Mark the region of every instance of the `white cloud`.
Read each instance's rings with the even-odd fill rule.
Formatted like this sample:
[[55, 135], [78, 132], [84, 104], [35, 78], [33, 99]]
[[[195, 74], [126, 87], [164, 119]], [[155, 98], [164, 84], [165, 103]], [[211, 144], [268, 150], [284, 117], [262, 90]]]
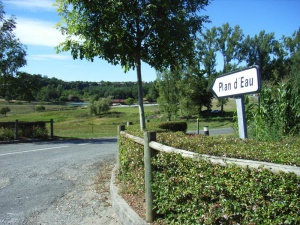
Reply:
[[46, 10], [48, 11], [55, 10], [55, 7], [53, 7], [54, 0], [3, 0], [3, 3], [8, 5], [9, 4], [17, 7], [29, 9], [33, 10], [38, 9]]
[[41, 46], [54, 47], [65, 40], [65, 36], [62, 35], [55, 27], [55, 23], [47, 22], [49, 21], [36, 20], [25, 18], [17, 18], [17, 26], [15, 32], [17, 37], [20, 39], [21, 43], [28, 45], [34, 45]]
[[35, 55], [30, 55], [28, 58], [32, 60], [53, 60], [51, 59], [58, 60], [70, 60], [72, 59], [71, 56], [67, 55], [50, 54], [49, 54], [39, 54]]

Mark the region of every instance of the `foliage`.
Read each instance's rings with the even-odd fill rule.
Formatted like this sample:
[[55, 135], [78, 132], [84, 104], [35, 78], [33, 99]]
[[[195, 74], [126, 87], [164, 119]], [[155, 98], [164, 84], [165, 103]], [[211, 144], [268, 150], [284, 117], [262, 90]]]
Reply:
[[[112, 97], [112, 99], [125, 99], [129, 98], [138, 99], [138, 92], [136, 82], [112, 82], [104, 81], [98, 82], [76, 81], [68, 82], [55, 78], [50, 78], [36, 74], [31, 74], [23, 72], [17, 72], [15, 77], [3, 78], [0, 77], [0, 96], [8, 100], [13, 100], [13, 99], [25, 101], [31, 101], [60, 102], [75, 102], [82, 101], [82, 99], [93, 98], [97, 99], [102, 98]], [[154, 82], [143, 82], [143, 95], [147, 95], [154, 84]]]
[[177, 84], [181, 78], [180, 70], [176, 69], [177, 70], [169, 71], [171, 70], [166, 70], [163, 72], [157, 74], [157, 82], [159, 89], [159, 95], [158, 102], [160, 110], [167, 119], [167, 120], [171, 122], [172, 118], [177, 118], [178, 108], [179, 94], [178, 96], [179, 90]]
[[163, 129], [165, 129], [167, 131], [177, 132], [180, 131], [185, 133], [187, 130], [187, 123], [185, 122], [168, 122], [166, 123], [162, 123], [158, 125], [158, 128]]
[[166, 117], [169, 122], [172, 118], [177, 118], [178, 114], [187, 119], [190, 119], [193, 115], [197, 114], [198, 116], [201, 114], [201, 110], [203, 106], [211, 109], [212, 94], [208, 90], [208, 82], [200, 70], [198, 65], [194, 61], [194, 63], [187, 65], [178, 66], [172, 70], [166, 70], [158, 74], [157, 80], [156, 81], [159, 88], [159, 96], [158, 101], [159, 107], [161, 111]]
[[[19, 122], [18, 125], [18, 137], [21, 138], [41, 138], [45, 139], [48, 138], [48, 131], [46, 127], [45, 122]], [[15, 122], [1, 122], [0, 125], [0, 130], [1, 128], [0, 135], [0, 140], [10, 140], [14, 139], [15, 131]]]
[[110, 110], [110, 106], [111, 100], [110, 98], [101, 98], [97, 101], [91, 101], [88, 106], [90, 111], [90, 114], [93, 115], [98, 115], [102, 113], [106, 112]]
[[144, 181], [144, 167], [143, 150], [143, 146], [140, 145], [121, 136], [118, 141], [119, 151], [119, 172], [118, 177], [126, 186], [131, 185], [135, 188], [129, 190], [128, 188], [127, 193], [134, 194], [140, 194], [144, 193], [145, 188]]
[[37, 127], [33, 127], [32, 134], [32, 138], [45, 139], [47, 139], [49, 135], [48, 134], [48, 130], [44, 127], [35, 126]]
[[14, 138], [14, 129], [10, 128], [6, 128], [0, 127], [0, 141], [6, 141], [13, 140]]
[[217, 27], [217, 35], [216, 42], [217, 50], [219, 50], [222, 55], [223, 59], [223, 73], [227, 73], [235, 69], [237, 64], [238, 64], [242, 61], [243, 57], [242, 52], [242, 47], [244, 35], [242, 29], [237, 25], [233, 28], [228, 24], [230, 23], [226, 23], [221, 26], [222, 27]]
[[298, 224], [300, 220], [299, 212], [300, 208], [299, 197], [299, 186], [300, 178], [293, 174], [284, 174], [276, 175], [265, 169], [254, 170], [231, 165], [224, 167], [212, 164], [200, 159], [198, 160], [186, 159], [174, 154], [158, 154], [157, 158], [154, 160], [154, 164], [157, 168], [157, 172], [154, 173], [153, 188], [155, 198], [154, 203], [157, 212], [166, 224], [285, 224]]
[[130, 1], [108, 1], [100, 0], [96, 1], [66, 0], [57, 0], [58, 11], [62, 19], [62, 23], [57, 24], [63, 34], [67, 35], [66, 40], [58, 46], [58, 51], [70, 51], [74, 58], [93, 60], [96, 56], [106, 60], [113, 65], [121, 65], [125, 71], [136, 68], [137, 73], [138, 91], [138, 101], [140, 112], [140, 121], [141, 131], [146, 128], [143, 104], [141, 66], [141, 60], [158, 70], [167, 67], [177, 65], [178, 60], [182, 62], [193, 57], [194, 53], [194, 41], [196, 34], [202, 27], [202, 23], [207, 21], [207, 16], [200, 16], [200, 12], [210, 3], [206, 0], [178, 1]]
[[277, 41], [275, 39], [275, 33], [267, 33], [263, 29], [258, 35], [254, 35], [254, 37], [247, 36], [244, 43], [244, 48], [245, 48], [244, 52], [246, 57], [246, 61], [248, 66], [257, 65], [260, 67], [263, 81], [264, 80], [270, 79], [272, 74], [271, 71], [272, 71], [271, 64], [271, 54], [275, 54], [275, 49]]
[[160, 133], [157, 138], [158, 142], [173, 147], [195, 152], [200, 154], [204, 154], [217, 156], [252, 160], [269, 162], [281, 164], [300, 166], [300, 157], [299, 155], [300, 143], [295, 143], [287, 139], [280, 142], [263, 142], [249, 139], [247, 140], [242, 140], [235, 138], [216, 136], [211, 137], [200, 135], [187, 135], [180, 133]]
[[15, 35], [14, 31], [16, 27], [15, 17], [6, 18], [4, 8], [1, 0], [0, 2], [0, 77], [5, 78], [14, 76], [19, 68], [25, 66], [26, 62], [25, 58], [26, 54], [25, 47], [19, 40]]
[[128, 98], [125, 100], [125, 104], [128, 105], [132, 105], [134, 103], [134, 99], [132, 98]]
[[204, 76], [203, 71], [200, 70], [199, 66], [194, 61], [194, 64], [189, 65], [183, 68], [180, 82], [178, 83], [179, 95], [179, 106], [181, 117], [189, 119], [194, 115], [201, 116], [202, 107], [204, 106], [210, 109], [212, 105], [212, 94], [208, 90], [208, 80]]
[[300, 115], [299, 111], [300, 105], [300, 101], [299, 97], [300, 93], [300, 87], [294, 87], [291, 80], [275, 84], [269, 85], [265, 84], [260, 93], [260, 102], [259, 106], [254, 109], [247, 114], [251, 114], [249, 120], [250, 130], [250, 134], [259, 140], [281, 140], [285, 136], [291, 135], [299, 133], [300, 129]]
[[218, 34], [217, 33], [217, 29], [218, 28], [214, 27], [210, 29], [205, 30], [207, 31], [206, 32], [202, 32], [202, 34], [199, 38], [197, 43], [198, 55], [199, 60], [204, 67], [204, 72], [207, 78], [210, 79], [212, 75], [216, 73], [216, 64], [217, 66], [216, 58], [217, 46], [216, 39]]
[[1, 114], [5, 116], [8, 115], [6, 114], [12, 110], [8, 107], [5, 107], [0, 109], [0, 114]]
[[[300, 220], [300, 204], [299, 200], [300, 186], [300, 178], [291, 173], [274, 174], [265, 169], [256, 169], [242, 168], [235, 165], [229, 165], [225, 167], [214, 165], [202, 159], [187, 159], [175, 154], [159, 153], [153, 161], [157, 169], [154, 175], [152, 186], [154, 194], [154, 206], [163, 224], [291, 224], [298, 224]], [[281, 143], [259, 142], [251, 140], [242, 141], [238, 139], [201, 136], [192, 136], [179, 133], [157, 133], [157, 142], [170, 146], [187, 150], [193, 149], [202, 154], [240, 158], [245, 158], [264, 161], [269, 161], [291, 165], [300, 165], [299, 150], [299, 143]], [[120, 167], [119, 179], [127, 186], [122, 191], [133, 194], [141, 194], [144, 190], [144, 183], [143, 146], [121, 136], [119, 143], [120, 153], [119, 157]], [[130, 130], [133, 135], [141, 132]]]
[[45, 106], [41, 105], [36, 107], [36, 111], [41, 112], [41, 111], [45, 111], [46, 110]]

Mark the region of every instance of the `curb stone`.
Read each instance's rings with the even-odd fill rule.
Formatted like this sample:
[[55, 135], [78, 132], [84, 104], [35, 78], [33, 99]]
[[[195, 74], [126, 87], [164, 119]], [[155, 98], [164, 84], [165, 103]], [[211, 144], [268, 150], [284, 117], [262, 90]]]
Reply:
[[122, 197], [118, 195], [118, 189], [115, 185], [115, 174], [117, 170], [118, 166], [116, 165], [113, 170], [112, 173], [110, 184], [111, 203], [114, 210], [119, 219], [120, 223], [124, 225], [148, 225], [152, 223], [147, 223], [132, 209]]

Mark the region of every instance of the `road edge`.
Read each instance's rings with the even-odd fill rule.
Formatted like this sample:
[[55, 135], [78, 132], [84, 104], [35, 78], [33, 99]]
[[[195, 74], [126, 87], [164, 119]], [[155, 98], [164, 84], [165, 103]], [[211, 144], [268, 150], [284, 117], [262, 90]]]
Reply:
[[127, 203], [118, 193], [118, 187], [116, 187], [115, 182], [115, 177], [118, 167], [116, 164], [112, 171], [110, 185], [110, 190], [111, 200], [112, 206], [121, 223], [122, 224], [127, 225], [125, 224], [138, 225], [147, 225], [151, 223], [146, 223]]

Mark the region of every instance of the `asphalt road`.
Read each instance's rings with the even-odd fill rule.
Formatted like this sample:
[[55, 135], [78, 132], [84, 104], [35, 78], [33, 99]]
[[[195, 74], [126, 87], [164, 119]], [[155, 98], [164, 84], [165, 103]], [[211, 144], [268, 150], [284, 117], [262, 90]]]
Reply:
[[[234, 132], [233, 128], [220, 128], [218, 129], [209, 129], [209, 135], [211, 136], [215, 136], [223, 134], [230, 134]], [[197, 131], [193, 130], [194, 131], [190, 130], [186, 132], [191, 134], [194, 133], [195, 133], [196, 135]], [[201, 134], [204, 134], [204, 130], [202, 129], [203, 130], [199, 130], [200, 135]]]
[[[90, 181], [99, 171], [102, 165], [108, 162], [115, 162], [117, 149], [116, 138], [108, 138], [106, 139], [83, 140], [54, 142], [44, 142], [0, 145], [0, 224], [31, 224], [37, 222], [36, 224], [40, 224], [42, 219], [37, 216], [43, 213], [43, 220], [49, 220], [46, 224], [50, 224], [58, 212], [58, 207], [57, 203], [63, 198], [73, 191], [72, 199], [76, 197], [79, 202], [80, 196], [75, 197], [76, 193], [83, 193], [81, 189], [86, 189], [90, 185], [83, 185]], [[79, 215], [77, 220], [70, 220], [71, 213], [63, 218], [65, 221], [58, 221], [62, 219], [57, 217], [57, 222], [51, 224], [69, 224], [76, 223], [83, 218]], [[76, 208], [78, 203], [74, 202], [73, 214], [79, 214]], [[52, 207], [53, 208], [51, 214], [46, 215], [45, 212]], [[63, 212], [67, 212], [67, 205], [61, 205], [66, 208]], [[91, 204], [93, 198], [85, 204]], [[91, 196], [95, 191], [89, 191]], [[38, 223], [38, 217], [41, 221]], [[56, 203], [56, 208], [53, 207]], [[84, 222], [79, 224], [85, 224]]]

